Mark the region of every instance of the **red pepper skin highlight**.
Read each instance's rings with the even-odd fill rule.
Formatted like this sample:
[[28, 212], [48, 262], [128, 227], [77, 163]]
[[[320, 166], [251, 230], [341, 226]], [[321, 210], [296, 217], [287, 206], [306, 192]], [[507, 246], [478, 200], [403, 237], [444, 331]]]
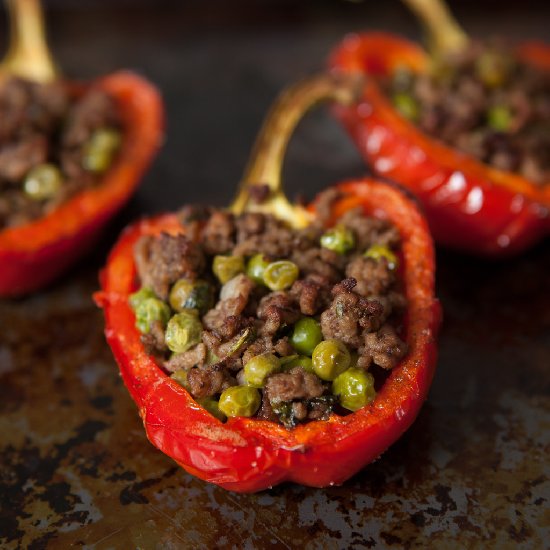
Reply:
[[[152, 84], [135, 74], [121, 71], [95, 81], [91, 85], [109, 93], [116, 101], [122, 121], [124, 131], [121, 149], [114, 163], [94, 188], [80, 192], [46, 216], [21, 226], [0, 230], [0, 296], [17, 296], [37, 290], [51, 282], [86, 252], [94, 244], [102, 229], [131, 196], [162, 142], [164, 122], [163, 105], [159, 92]], [[69, 83], [69, 88], [78, 90], [79, 86]]]
[[340, 484], [376, 458], [401, 436], [415, 419], [430, 387], [436, 363], [436, 340], [441, 314], [439, 302], [434, 298], [434, 255], [432, 241], [424, 219], [413, 202], [391, 185], [370, 180], [360, 180], [338, 185], [344, 197], [332, 207], [335, 220], [350, 208], [361, 206], [370, 214], [388, 219], [398, 227], [402, 237], [404, 290], [409, 303], [405, 320], [405, 335], [410, 351], [403, 361], [394, 368], [372, 404], [345, 417], [334, 415], [327, 421], [314, 421], [289, 430], [275, 423], [247, 418], [234, 418], [222, 423], [197, 404], [187, 391], [166, 375], [145, 352], [135, 325], [135, 316], [128, 303], [128, 297], [136, 289], [136, 269], [133, 256], [133, 246], [140, 235], [182, 231], [175, 215], [166, 215], [139, 222], [126, 229], [113, 249], [101, 277], [101, 291], [95, 295], [96, 302], [104, 309], [107, 340], [117, 361], [124, 381], [139, 410], [149, 440], [193, 475], [232, 491], [255, 492], [288, 481], [316, 487]]
[[[437, 243], [486, 257], [502, 257], [519, 253], [550, 234], [550, 184], [539, 186], [516, 174], [495, 169], [428, 136], [399, 114], [377, 84], [376, 77], [390, 74], [396, 67], [403, 66], [417, 72], [428, 70], [429, 57], [417, 44], [390, 34], [378, 33], [349, 35], [330, 55], [329, 65], [334, 72], [356, 72], [373, 77], [367, 79], [362, 100], [352, 107], [334, 106], [334, 112], [350, 133], [363, 157], [377, 174], [392, 179], [411, 190], [423, 204], [434, 237]], [[550, 70], [550, 47], [539, 43], [525, 43], [518, 48], [517, 55], [523, 60], [546, 70]]]

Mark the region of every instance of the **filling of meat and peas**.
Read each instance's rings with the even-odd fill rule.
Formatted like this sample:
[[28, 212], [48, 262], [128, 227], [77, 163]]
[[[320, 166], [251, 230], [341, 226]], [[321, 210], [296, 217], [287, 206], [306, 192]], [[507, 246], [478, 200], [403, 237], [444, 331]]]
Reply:
[[120, 121], [113, 99], [103, 91], [92, 89], [77, 99], [72, 98], [61, 83], [39, 84], [15, 78], [2, 83], [0, 90], [0, 229], [26, 223], [44, 215], [80, 190], [93, 186], [112, 163], [120, 147], [121, 137]]
[[406, 304], [397, 274], [400, 236], [396, 228], [388, 222], [364, 215], [361, 210], [348, 211], [332, 229], [323, 229], [320, 224], [301, 230], [292, 229], [271, 216], [249, 212], [237, 217], [217, 209], [188, 208], [180, 214], [188, 235], [145, 236], [136, 244], [135, 257], [141, 288], [129, 298], [144, 347], [197, 401], [218, 418], [241, 416], [254, 417], [280, 422], [289, 428], [307, 420], [326, 419], [333, 411], [341, 414], [359, 409], [373, 400], [386, 371], [393, 368], [407, 353], [407, 345], [399, 338], [401, 313]]
[[464, 51], [445, 60], [430, 73], [416, 74], [400, 69], [384, 85], [401, 114], [415, 123], [424, 131], [498, 169], [515, 172], [538, 184], [550, 183], [550, 73], [518, 61], [513, 54], [500, 44], [483, 44], [475, 42]]

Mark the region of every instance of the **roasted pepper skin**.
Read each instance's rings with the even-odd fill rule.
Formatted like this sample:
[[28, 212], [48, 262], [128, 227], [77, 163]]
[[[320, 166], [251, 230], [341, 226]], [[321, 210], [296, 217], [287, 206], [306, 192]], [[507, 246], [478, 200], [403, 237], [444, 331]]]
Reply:
[[[123, 125], [124, 136], [122, 146], [116, 160], [96, 187], [79, 193], [46, 216], [21, 226], [0, 230], [0, 296], [17, 296], [37, 290], [52, 281], [87, 251], [94, 243], [104, 227], [129, 198], [136, 188], [142, 175], [154, 157], [162, 141], [164, 123], [163, 106], [160, 94], [152, 84], [135, 74], [121, 71], [100, 79], [90, 85], [107, 91], [117, 102]], [[77, 95], [84, 87], [68, 82], [69, 89]]]
[[[458, 151], [423, 133], [411, 122], [400, 116], [378, 85], [375, 78], [367, 78], [362, 101], [351, 107], [334, 106], [334, 112], [350, 133], [361, 153], [376, 174], [392, 179], [411, 190], [423, 203], [433, 236], [437, 243], [486, 257], [504, 257], [519, 253], [550, 234], [550, 185], [538, 186], [516, 174], [494, 169], [467, 155]], [[429, 62], [427, 54], [414, 43], [390, 34], [378, 33], [349, 35], [333, 52], [329, 61], [330, 69], [336, 72], [355, 72], [374, 77], [390, 74], [396, 67], [405, 66], [416, 72], [425, 71]], [[518, 48], [517, 53], [520, 58], [545, 70], [550, 70], [550, 47], [537, 43], [527, 43]]]
[[372, 404], [348, 416], [342, 417], [334, 415], [327, 421], [314, 421], [291, 430], [271, 422], [246, 418], [234, 418], [222, 423], [197, 404], [186, 390], [166, 375], [145, 352], [135, 325], [135, 317], [128, 304], [128, 296], [136, 289], [136, 269], [133, 257], [133, 246], [141, 235], [182, 231], [175, 215], [167, 215], [139, 222], [126, 229], [113, 249], [101, 277], [101, 291], [96, 294], [96, 302], [104, 309], [107, 339], [117, 361], [125, 383], [138, 408], [150, 441], [193, 475], [233, 491], [254, 492], [288, 481], [316, 487], [340, 484], [380, 455], [411, 425], [427, 395], [434, 372], [436, 359], [436, 338], [440, 320], [440, 306], [434, 295], [434, 255], [432, 242], [424, 218], [410, 199], [390, 185], [370, 180], [362, 180], [338, 185], [343, 197], [333, 206], [335, 220], [350, 208], [361, 206], [369, 213], [390, 219], [400, 229], [403, 240], [402, 271], [408, 306], [405, 322], [405, 336], [410, 348], [409, 354], [393, 371]]

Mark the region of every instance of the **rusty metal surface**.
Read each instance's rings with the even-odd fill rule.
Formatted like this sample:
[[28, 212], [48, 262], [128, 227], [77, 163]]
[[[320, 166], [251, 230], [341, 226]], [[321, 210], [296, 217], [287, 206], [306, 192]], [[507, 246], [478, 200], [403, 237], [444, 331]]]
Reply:
[[[290, 22], [276, 19], [272, 26], [230, 24], [215, 32], [208, 26], [191, 31], [183, 13], [136, 11], [126, 18], [112, 16], [104, 24], [102, 12], [58, 12], [54, 39], [67, 72], [79, 73], [79, 58], [88, 74], [104, 72], [115, 66], [136, 66], [160, 84], [167, 100], [169, 138], [165, 149], [138, 195], [91, 258], [51, 288], [26, 299], [0, 301], [0, 547], [5, 548], [193, 548], [459, 548], [544, 548], [550, 539], [548, 458], [550, 454], [550, 248], [547, 242], [519, 259], [492, 264], [445, 251], [438, 252], [438, 292], [445, 310], [438, 371], [427, 403], [410, 431], [377, 461], [342, 486], [319, 490], [287, 484], [256, 495], [232, 494], [191, 477], [147, 442], [135, 407], [124, 387], [102, 333], [102, 317], [89, 298], [97, 286], [97, 271], [122, 224], [135, 216], [202, 198], [220, 204], [229, 200], [264, 109], [280, 85], [314, 70], [357, 13], [367, 14], [371, 26], [389, 25], [390, 15], [354, 6], [335, 10], [342, 18], [337, 20], [313, 10], [289, 14]], [[349, 142], [327, 116], [310, 117], [292, 145], [287, 172], [293, 188], [308, 194], [331, 181], [361, 173], [363, 169]], [[503, 20], [520, 37], [530, 19]], [[545, 22], [532, 16], [534, 33], [544, 38]], [[128, 44], [134, 31], [143, 38], [133, 49]], [[397, 13], [396, 27], [413, 34]], [[471, 14], [470, 24], [484, 26]], [[79, 36], [76, 48], [68, 44]], [[101, 26], [102, 38], [93, 34]]]

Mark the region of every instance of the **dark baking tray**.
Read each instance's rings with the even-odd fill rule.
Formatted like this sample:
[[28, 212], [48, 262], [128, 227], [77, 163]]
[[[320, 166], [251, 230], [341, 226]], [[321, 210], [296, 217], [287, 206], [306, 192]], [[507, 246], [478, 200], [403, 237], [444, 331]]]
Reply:
[[[222, 205], [230, 201], [266, 107], [284, 84], [319, 69], [329, 50], [346, 31], [356, 28], [387, 28], [418, 38], [415, 24], [397, 1], [359, 4], [326, 0], [314, 2], [167, 2], [51, 4], [51, 35], [56, 54], [68, 74], [86, 77], [123, 67], [134, 68], [158, 83], [167, 105], [167, 142], [136, 197], [112, 226], [94, 253], [53, 287], [26, 299], [0, 301], [0, 543], [3, 548], [66, 548], [72, 545], [102, 548], [456, 548], [543, 548], [550, 541], [548, 507], [550, 323], [550, 249], [547, 242], [513, 261], [490, 263], [447, 251], [438, 251], [438, 292], [445, 310], [438, 371], [428, 400], [410, 431], [377, 461], [342, 486], [319, 490], [286, 484], [253, 496], [230, 493], [189, 476], [147, 442], [135, 407], [124, 387], [102, 333], [102, 316], [90, 300], [107, 250], [124, 224], [136, 217], [198, 200]], [[347, 137], [325, 112], [308, 116], [292, 143], [285, 172], [290, 193], [308, 196], [335, 181], [366, 172]], [[548, 38], [550, 15], [548, 3], [482, 2], [454, 3], [468, 28], [481, 35], [493, 29], [494, 19], [486, 16], [499, 6], [499, 29], [508, 36]]]

